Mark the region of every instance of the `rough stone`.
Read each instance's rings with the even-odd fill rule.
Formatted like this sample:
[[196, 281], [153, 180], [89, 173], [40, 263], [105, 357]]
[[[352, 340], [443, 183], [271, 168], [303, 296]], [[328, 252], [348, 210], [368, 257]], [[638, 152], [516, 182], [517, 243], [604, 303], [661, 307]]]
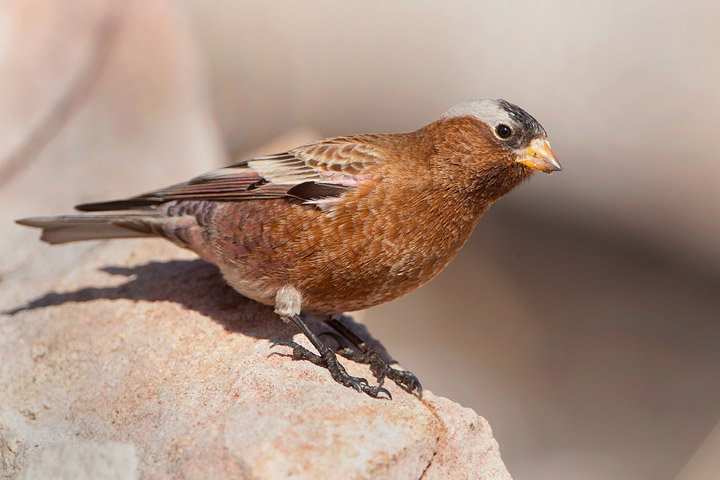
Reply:
[[[161, 478], [169, 474], [194, 478], [421, 478], [471, 478], [504, 479], [508, 477], [487, 423], [471, 411], [425, 391], [422, 401], [391, 384], [392, 401], [372, 399], [336, 384], [325, 369], [287, 358], [288, 347], [272, 344], [292, 339], [310, 348], [304, 337], [276, 318], [272, 310], [242, 297], [226, 286], [214, 267], [159, 239], [99, 244], [84, 261], [61, 279], [52, 291], [11, 308], [3, 301], [4, 314], [0, 323], [0, 348], [3, 358], [2, 381], [8, 388], [1, 394], [0, 423], [16, 434], [3, 441], [28, 454], [44, 446], [65, 442], [68, 438], [99, 443], [111, 441], [132, 444], [137, 449], [142, 478]], [[372, 378], [367, 367], [345, 361], [349, 373]]]

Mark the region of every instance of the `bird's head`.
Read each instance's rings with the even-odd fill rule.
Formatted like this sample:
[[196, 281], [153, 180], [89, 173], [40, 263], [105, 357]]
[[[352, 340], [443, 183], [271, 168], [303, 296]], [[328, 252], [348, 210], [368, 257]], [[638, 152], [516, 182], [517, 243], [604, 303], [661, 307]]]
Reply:
[[[491, 189], [494, 185], [498, 187], [497, 196], [502, 196], [515, 185], [537, 171], [551, 173], [562, 169], [550, 147], [545, 130], [536, 119], [519, 107], [504, 100], [483, 99], [470, 101], [454, 106], [443, 115], [434, 125], [438, 135], [440, 151], [447, 168], [452, 169], [462, 166], [463, 174], [477, 188]], [[457, 180], [463, 175], [456, 175]]]

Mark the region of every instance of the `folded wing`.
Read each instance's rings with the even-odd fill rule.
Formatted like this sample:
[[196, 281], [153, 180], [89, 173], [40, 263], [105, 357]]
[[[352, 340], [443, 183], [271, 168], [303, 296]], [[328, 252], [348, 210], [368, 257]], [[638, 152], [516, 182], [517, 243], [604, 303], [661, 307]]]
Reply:
[[164, 203], [177, 200], [204, 200], [233, 201], [282, 198], [292, 198], [308, 202], [338, 197], [363, 181], [368, 170], [386, 158], [378, 135], [356, 135], [358, 136], [332, 138], [293, 149], [282, 153], [256, 158], [206, 173], [187, 182], [175, 185], [153, 192], [122, 200], [77, 205], [76, 209], [83, 211], [102, 211], [152, 208]]

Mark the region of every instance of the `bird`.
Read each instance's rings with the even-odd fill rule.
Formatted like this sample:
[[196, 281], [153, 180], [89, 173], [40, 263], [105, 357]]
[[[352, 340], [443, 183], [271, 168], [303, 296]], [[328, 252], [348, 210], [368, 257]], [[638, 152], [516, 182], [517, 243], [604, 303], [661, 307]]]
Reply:
[[[465, 243], [484, 212], [497, 200], [537, 172], [551, 173], [562, 170], [540, 123], [523, 109], [503, 99], [481, 99], [458, 104], [424, 127], [405, 133], [347, 135], [321, 140], [279, 153], [257, 157], [205, 173], [186, 182], [122, 200], [76, 205], [81, 214], [19, 219], [18, 224], [42, 229], [41, 240], [51, 244], [112, 238], [161, 237], [190, 250], [217, 266], [228, 284], [244, 296], [270, 306], [283, 321], [293, 323], [307, 337], [317, 353], [292, 342], [294, 359], [307, 360], [328, 370], [336, 382], [373, 397], [390, 396], [382, 381], [388, 377], [408, 392], [422, 394], [422, 385], [413, 373], [391, 367], [381, 356], [340, 322], [341, 314], [389, 302], [423, 285], [444, 269]], [[379, 385], [370, 385], [366, 379], [349, 375], [333, 350], [307, 326], [305, 314], [321, 315], [340, 336], [357, 347], [344, 346], [336, 352], [355, 361], [369, 363]]]

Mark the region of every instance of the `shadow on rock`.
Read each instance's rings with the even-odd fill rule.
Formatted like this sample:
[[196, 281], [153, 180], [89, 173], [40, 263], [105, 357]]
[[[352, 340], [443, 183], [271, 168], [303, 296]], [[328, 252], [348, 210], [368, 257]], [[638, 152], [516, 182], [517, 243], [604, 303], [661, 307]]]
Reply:
[[[208, 317], [222, 325], [227, 331], [239, 333], [257, 338], [280, 340], [288, 339], [298, 332], [295, 327], [282, 322], [270, 306], [263, 305], [238, 293], [224, 281], [217, 267], [200, 259], [192, 260], [176, 260], [165, 262], [152, 262], [134, 267], [114, 266], [103, 267], [99, 270], [111, 275], [128, 277], [127, 281], [120, 285], [109, 287], [88, 287], [68, 292], [51, 292], [3, 313], [9, 315], [41, 308], [93, 301], [101, 299], [110, 300], [126, 299], [135, 301], [174, 302]], [[342, 323], [357, 335], [370, 344], [388, 361], [393, 360], [383, 346], [368, 333], [366, 326], [356, 323], [350, 316], [343, 316]], [[322, 334], [334, 331], [318, 316], [305, 316], [311, 329], [317, 334], [323, 335], [323, 340], [331, 345], [336, 337]]]
[[[253, 328], [248, 329], [247, 326], [277, 318], [270, 307], [258, 303], [241, 295], [227, 285], [216, 267], [202, 260], [176, 260], [165, 262], [152, 262], [134, 267], [110, 266], [99, 269], [110, 275], [127, 277], [127, 281], [120, 285], [109, 287], [89, 287], [67, 292], [51, 292], [3, 313], [11, 315], [30, 310], [73, 303], [89, 302], [100, 299], [113, 300], [122, 299], [158, 302], [167, 301], [177, 303], [188, 309], [196, 311], [217, 321], [227, 330], [256, 336]], [[278, 334], [276, 325], [266, 331]]]

